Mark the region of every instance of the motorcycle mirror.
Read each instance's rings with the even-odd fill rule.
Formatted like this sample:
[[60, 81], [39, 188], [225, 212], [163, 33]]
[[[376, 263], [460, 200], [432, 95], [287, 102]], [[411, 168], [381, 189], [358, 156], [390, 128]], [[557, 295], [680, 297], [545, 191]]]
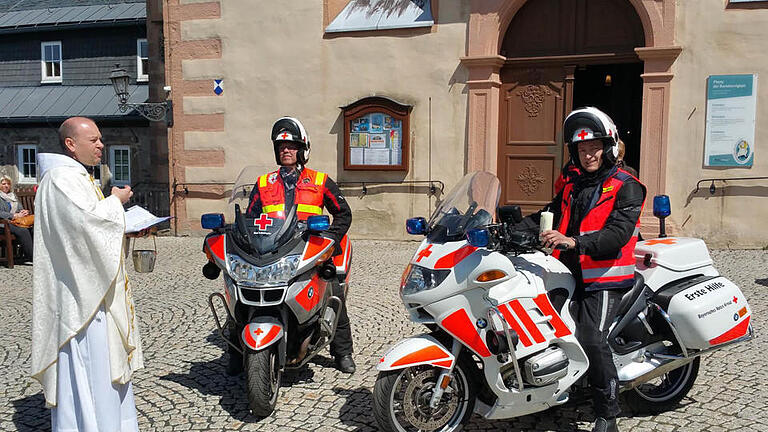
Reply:
[[497, 208], [497, 217], [500, 222], [505, 223], [519, 223], [522, 219], [522, 215], [521, 208], [516, 205], [505, 205]]
[[408, 234], [415, 235], [422, 235], [426, 234], [426, 230], [427, 222], [424, 217], [417, 217], [411, 218], [406, 220], [406, 230]]
[[468, 231], [466, 235], [468, 243], [473, 246], [478, 247], [485, 247], [489, 244], [490, 240], [490, 235], [487, 229], [477, 228], [479, 229], [473, 229]]

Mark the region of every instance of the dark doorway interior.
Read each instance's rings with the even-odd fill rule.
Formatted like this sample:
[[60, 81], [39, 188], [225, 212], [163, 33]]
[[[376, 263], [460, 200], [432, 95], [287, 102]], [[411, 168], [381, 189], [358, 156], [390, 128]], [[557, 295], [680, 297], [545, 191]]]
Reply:
[[575, 74], [573, 108], [588, 106], [594, 106], [604, 111], [613, 119], [617, 126], [620, 138], [624, 141], [626, 148], [625, 162], [629, 166], [639, 170], [640, 152], [640, 141], [642, 106], [642, 83], [643, 63], [628, 63], [627, 64], [591, 65], [577, 68]]

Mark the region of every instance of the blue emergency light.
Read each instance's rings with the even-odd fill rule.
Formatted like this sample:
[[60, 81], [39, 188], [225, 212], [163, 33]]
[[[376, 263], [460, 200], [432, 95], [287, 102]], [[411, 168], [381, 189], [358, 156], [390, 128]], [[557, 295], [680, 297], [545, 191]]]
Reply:
[[426, 230], [427, 222], [424, 217], [416, 217], [414, 218], [410, 218], [406, 220], [406, 230], [409, 234], [416, 235], [422, 235], [426, 234], [427, 228]]
[[223, 227], [225, 223], [224, 216], [222, 213], [208, 213], [201, 216], [201, 224], [202, 228], [207, 229], [217, 229]]
[[473, 229], [468, 231], [466, 235], [468, 243], [473, 246], [478, 247], [485, 247], [489, 245], [490, 239], [490, 235], [488, 229], [477, 228], [479, 229]]
[[661, 218], [665, 218], [671, 214], [671, 209], [669, 196], [665, 195], [658, 195], [654, 197], [653, 204], [653, 212], [654, 216]]
[[319, 232], [327, 230], [330, 226], [330, 218], [326, 215], [315, 215], [307, 217], [307, 226], [308, 230], [315, 232]]

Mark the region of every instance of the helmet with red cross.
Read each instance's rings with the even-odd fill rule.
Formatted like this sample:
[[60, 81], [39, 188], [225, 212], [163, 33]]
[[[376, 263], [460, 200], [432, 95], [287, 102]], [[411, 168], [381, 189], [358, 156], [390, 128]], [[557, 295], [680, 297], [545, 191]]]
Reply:
[[271, 137], [273, 144], [276, 162], [280, 166], [279, 148], [280, 142], [292, 142], [299, 145], [299, 150], [297, 154], [297, 159], [299, 164], [304, 165], [308, 162], [310, 151], [310, 138], [303, 125], [298, 119], [291, 117], [280, 117], [274, 124], [272, 128]]
[[610, 117], [600, 110], [594, 107], [586, 107], [574, 110], [566, 117], [563, 128], [563, 138], [568, 147], [572, 162], [576, 167], [580, 167], [580, 162], [578, 156], [577, 149], [578, 143], [587, 141], [600, 140], [604, 143], [603, 159], [611, 166], [615, 164], [619, 149], [618, 146], [619, 138], [618, 131], [614, 123]]

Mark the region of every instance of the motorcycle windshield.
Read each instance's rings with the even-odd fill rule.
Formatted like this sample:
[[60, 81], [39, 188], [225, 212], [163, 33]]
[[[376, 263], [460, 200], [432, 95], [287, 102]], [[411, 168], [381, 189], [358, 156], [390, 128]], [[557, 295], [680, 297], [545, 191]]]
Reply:
[[448, 193], [443, 201], [438, 206], [430, 218], [428, 225], [429, 237], [430, 241], [439, 242], [449, 241], [464, 237], [468, 231], [491, 223], [500, 198], [500, 183], [496, 176], [487, 172], [474, 172], [468, 174]]
[[295, 206], [290, 209], [286, 209], [285, 218], [270, 217], [259, 209], [249, 209], [251, 192], [259, 180], [260, 176], [267, 174], [266, 181], [271, 182], [277, 181], [277, 174], [270, 174], [275, 171], [275, 167], [257, 166], [248, 166], [242, 169], [235, 182], [229, 202], [240, 206], [241, 212], [239, 216], [236, 211], [233, 228], [239, 235], [238, 241], [248, 244], [253, 251], [260, 255], [276, 251], [280, 247], [293, 239], [298, 225], [298, 219]]

